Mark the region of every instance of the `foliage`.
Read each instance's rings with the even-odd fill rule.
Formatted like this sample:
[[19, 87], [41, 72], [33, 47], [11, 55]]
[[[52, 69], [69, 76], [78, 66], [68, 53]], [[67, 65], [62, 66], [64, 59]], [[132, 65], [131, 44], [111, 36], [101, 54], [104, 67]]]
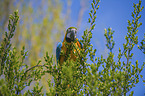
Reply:
[[[1, 44], [0, 51], [0, 64], [1, 70], [0, 90], [0, 94], [7, 95], [13, 95], [18, 94], [16, 95], [21, 95], [22, 90], [25, 90], [23, 89], [27, 87], [25, 86], [30, 86], [31, 82], [36, 80], [40, 79], [43, 74], [44, 76], [44, 72], [40, 72], [42, 71], [41, 65], [38, 65], [40, 62], [35, 66], [28, 68], [28, 64], [27, 66], [24, 62], [24, 60], [27, 54], [27, 52], [25, 52], [25, 48], [23, 47], [19, 55], [18, 56], [18, 51], [17, 53], [16, 48], [11, 48], [11, 44], [10, 39], [13, 37], [15, 29], [19, 19], [18, 11], [15, 11], [13, 15], [10, 15], [9, 20], [8, 28], [9, 32], [5, 32], [5, 37]], [[35, 67], [39, 67], [38, 66], [40, 67], [36, 69]]]
[[[29, 51], [24, 61], [28, 66], [33, 66], [37, 65], [37, 63], [40, 59], [42, 64], [45, 62], [43, 58], [45, 55], [46, 51], [48, 51], [49, 55], [52, 55], [54, 53], [56, 45], [55, 43], [59, 41], [61, 38], [65, 28], [64, 29], [64, 25], [66, 21], [65, 16], [66, 18], [68, 13], [66, 13], [66, 14], [62, 12], [63, 4], [64, 3], [59, 1], [61, 0], [39, 0], [35, 1], [29, 0], [0, 0], [1, 3], [0, 4], [1, 5], [0, 12], [0, 40], [1, 42], [4, 37], [4, 31], [7, 30], [7, 27], [9, 15], [11, 13], [17, 9], [19, 10], [19, 17], [20, 15], [19, 23], [16, 27], [15, 34], [11, 41], [12, 45], [12, 47], [15, 47], [17, 51], [18, 54], [20, 54], [22, 47], [25, 46], [25, 50]], [[43, 86], [43, 91], [48, 91], [47, 88], [48, 88], [47, 81], [48, 78], [51, 79], [51, 77], [49, 74], [45, 74], [40, 81]], [[66, 11], [70, 10], [66, 8]], [[62, 18], [62, 15], [66, 15], [64, 16]], [[68, 2], [69, 2], [69, 0], [65, 1]], [[31, 85], [32, 86], [35, 84]], [[30, 89], [32, 88], [31, 86]]]
[[[0, 50], [0, 74], [1, 78], [0, 83], [0, 95], [26, 95], [24, 96], [31, 95], [43, 95], [45, 94], [49, 96], [58, 95], [92, 95], [90, 96], [99, 95], [97, 96], [104, 95], [126, 95], [139, 81], [139, 77], [144, 78], [140, 74], [144, 67], [145, 63], [144, 61], [140, 69], [137, 59], [135, 63], [131, 62], [133, 55], [132, 51], [135, 45], [137, 45], [139, 49], [144, 53], [145, 46], [144, 48], [144, 39], [142, 40], [141, 45], [138, 45], [138, 38], [137, 36], [138, 28], [143, 24], [138, 22], [141, 17], [140, 13], [144, 7], [141, 7], [141, 0], [139, 0], [139, 4], [133, 4], [134, 10], [132, 13], [132, 21], [128, 20], [128, 28], [127, 26], [128, 31], [125, 37], [126, 41], [123, 45], [123, 49], [119, 48], [118, 59], [115, 63], [113, 50], [115, 43], [113, 39], [113, 35], [114, 31], [113, 32], [111, 28], [105, 29], [105, 35], [107, 43], [106, 46], [109, 50], [108, 56], [105, 60], [102, 55], [101, 58], [95, 56], [96, 49], [93, 50], [93, 46], [90, 42], [92, 37], [92, 32], [95, 27], [96, 13], [99, 8], [99, 4], [100, 0], [93, 0], [91, 4], [92, 8], [89, 14], [90, 16], [88, 20], [90, 24], [90, 28], [85, 30], [81, 41], [83, 44], [83, 48], [77, 51], [75, 54], [77, 57], [76, 61], [69, 60], [70, 56], [68, 53], [66, 62], [63, 63], [63, 65], [55, 64], [53, 56], [49, 56], [48, 52], [46, 52], [46, 56], [44, 58], [44, 64], [41, 64], [41, 61], [31, 67], [24, 63], [24, 59], [26, 58], [27, 54], [24, 46], [19, 53], [16, 48], [12, 48], [11, 39], [14, 35], [14, 32], [19, 19], [18, 11], [15, 11], [14, 14], [9, 16], [8, 32], [5, 32], [5, 37], [1, 43]], [[45, 93], [43, 91], [43, 86], [40, 85], [39, 82], [43, 76], [48, 73], [54, 78], [48, 79], [48, 83], [47, 81], [49, 91]], [[32, 85], [32, 81], [37, 81], [36, 85], [30, 90], [23, 92], [26, 88]], [[68, 46], [68, 48], [74, 48], [78, 49], [73, 43], [72, 46]], [[89, 59], [92, 63], [86, 63]], [[133, 96], [133, 91], [129, 94]], [[121, 59], [124, 56], [126, 60]]]

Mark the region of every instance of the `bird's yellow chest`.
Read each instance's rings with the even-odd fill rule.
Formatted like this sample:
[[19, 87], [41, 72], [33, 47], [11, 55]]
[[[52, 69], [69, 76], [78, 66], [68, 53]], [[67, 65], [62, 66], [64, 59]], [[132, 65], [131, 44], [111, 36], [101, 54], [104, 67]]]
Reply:
[[78, 41], [74, 43], [63, 43], [62, 46], [61, 50], [62, 50], [60, 59], [60, 63], [64, 63], [62, 62], [65, 61], [70, 55], [70, 60], [74, 60], [75, 62], [77, 55], [78, 53], [79, 55], [80, 49], [80, 43]]

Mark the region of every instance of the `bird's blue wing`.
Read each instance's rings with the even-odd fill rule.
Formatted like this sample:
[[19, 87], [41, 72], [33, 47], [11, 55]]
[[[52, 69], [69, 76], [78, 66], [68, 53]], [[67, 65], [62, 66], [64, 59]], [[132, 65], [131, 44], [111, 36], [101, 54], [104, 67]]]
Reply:
[[57, 45], [56, 52], [56, 54], [57, 64], [60, 57], [61, 50], [62, 46], [62, 42], [59, 42]]

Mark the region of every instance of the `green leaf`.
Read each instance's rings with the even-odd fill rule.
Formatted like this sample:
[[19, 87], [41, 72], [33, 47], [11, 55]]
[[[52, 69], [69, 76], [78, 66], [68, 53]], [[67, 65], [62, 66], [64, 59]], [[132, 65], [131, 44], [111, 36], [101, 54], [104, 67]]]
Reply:
[[141, 78], [143, 78], [143, 75], [140, 75]]

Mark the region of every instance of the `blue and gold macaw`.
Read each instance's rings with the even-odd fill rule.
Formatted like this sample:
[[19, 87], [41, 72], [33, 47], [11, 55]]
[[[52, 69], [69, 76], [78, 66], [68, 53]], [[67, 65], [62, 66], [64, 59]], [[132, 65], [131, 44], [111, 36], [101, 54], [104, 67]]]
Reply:
[[[63, 62], [66, 61], [66, 60], [68, 56], [69, 53], [70, 55], [70, 59], [75, 61], [77, 56], [76, 56], [75, 52], [78, 52], [79, 54], [81, 47], [82, 49], [82, 44], [81, 43], [78, 39], [77, 37], [76, 39], [77, 28], [73, 27], [71, 27], [67, 29], [63, 42], [59, 42], [57, 45], [56, 51], [56, 55], [57, 63], [59, 63], [61, 66]], [[71, 46], [71, 48], [73, 44], [73, 48], [75, 45], [75, 48], [68, 49], [67, 45], [68, 46]]]

